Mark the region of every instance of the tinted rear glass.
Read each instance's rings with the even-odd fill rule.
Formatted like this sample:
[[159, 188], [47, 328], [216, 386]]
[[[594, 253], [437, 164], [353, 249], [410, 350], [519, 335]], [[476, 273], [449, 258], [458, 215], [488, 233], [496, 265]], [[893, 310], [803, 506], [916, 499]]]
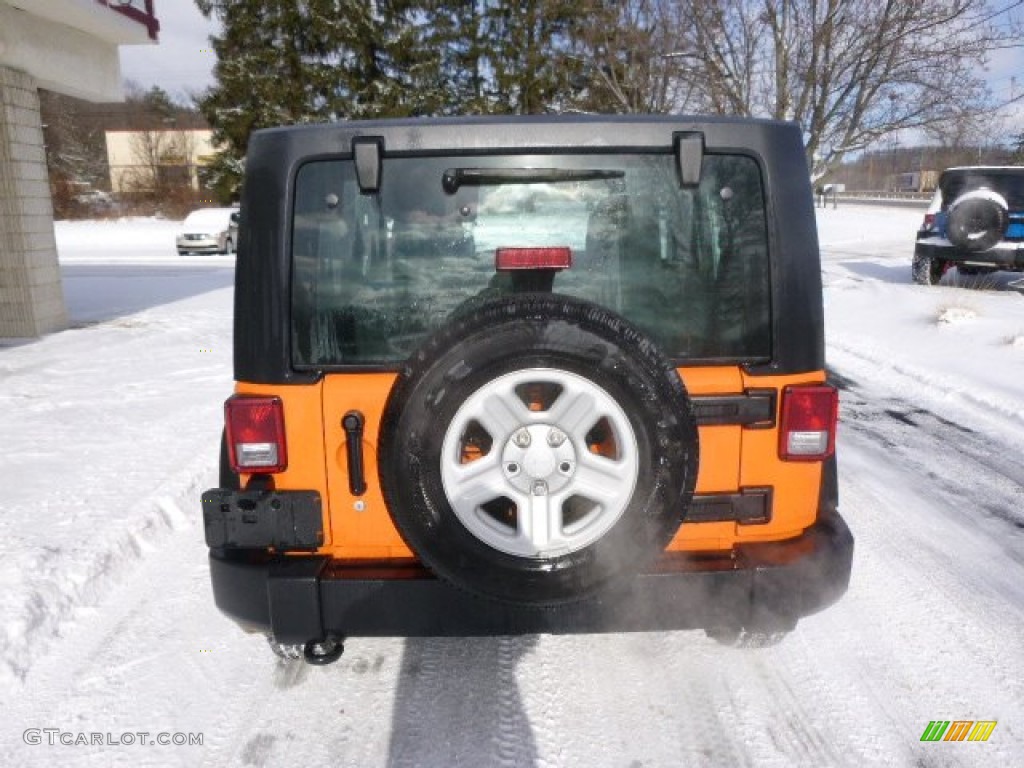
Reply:
[[532, 288], [528, 278], [495, 270], [496, 248], [550, 246], [571, 249], [573, 266], [555, 275], [552, 290], [598, 303], [625, 316], [653, 339], [668, 356], [679, 361], [707, 359], [767, 359], [770, 355], [769, 257], [763, 188], [758, 164], [748, 156], [707, 155], [698, 189], [680, 189], [672, 155], [583, 154], [473, 157], [386, 158], [380, 194], [360, 195], [350, 160], [323, 160], [304, 165], [297, 175], [292, 244], [293, 272], [293, 363], [298, 367], [398, 364], [455, 312], [491, 297]]
[[942, 193], [943, 208], [947, 207], [961, 195], [971, 190], [983, 188], [997, 192], [1005, 198], [1011, 210], [1019, 211], [1024, 210], [1024, 168], [1015, 170], [1005, 169], [964, 169], [947, 171], [941, 177], [939, 186]]

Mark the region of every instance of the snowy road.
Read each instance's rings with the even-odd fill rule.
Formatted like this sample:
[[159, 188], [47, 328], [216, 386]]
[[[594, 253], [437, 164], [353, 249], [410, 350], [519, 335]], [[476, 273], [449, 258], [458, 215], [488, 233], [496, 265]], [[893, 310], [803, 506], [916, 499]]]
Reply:
[[[858, 539], [850, 591], [835, 607], [803, 621], [779, 647], [754, 652], [722, 648], [698, 632], [453, 640], [352, 639], [342, 660], [328, 668], [280, 665], [257, 636], [245, 636], [211, 606], [197, 492], [215, 483], [214, 455], [221, 401], [230, 388], [230, 262], [213, 256], [181, 261], [163, 241], [169, 224], [60, 225], [64, 284], [78, 329], [0, 351], [0, 421], [6, 450], [0, 458], [1, 609], [0, 684], [5, 765], [480, 766], [1007, 766], [1024, 764], [1024, 484], [1024, 300], [1005, 275], [980, 283], [923, 288], [909, 283], [909, 256], [919, 212], [854, 207], [818, 213], [823, 250], [830, 367], [843, 390], [839, 444], [841, 509]], [[988, 743], [922, 743], [919, 738], [930, 720], [998, 720]], [[26, 743], [25, 730], [46, 728], [139, 743], [84, 746]], [[203, 734], [203, 745], [147, 745], [160, 734]]]

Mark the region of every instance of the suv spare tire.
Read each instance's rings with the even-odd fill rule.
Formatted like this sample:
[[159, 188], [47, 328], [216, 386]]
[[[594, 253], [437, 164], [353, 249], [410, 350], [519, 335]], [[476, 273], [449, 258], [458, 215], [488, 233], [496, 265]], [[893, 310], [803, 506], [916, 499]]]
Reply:
[[619, 316], [593, 304], [553, 294], [522, 294], [493, 301], [456, 315], [408, 361], [391, 390], [382, 418], [378, 465], [384, 498], [399, 533], [424, 564], [442, 579], [474, 594], [524, 605], [551, 606], [577, 600], [638, 572], [662, 551], [678, 529], [691, 502], [697, 473], [698, 437], [690, 399], [676, 371], [650, 340]]
[[996, 245], [1003, 237], [1008, 224], [1008, 214], [1005, 202], [995, 193], [984, 194], [988, 190], [976, 190], [960, 197], [951, 204], [946, 225], [947, 237], [952, 244], [966, 251], [975, 252], [985, 251]]

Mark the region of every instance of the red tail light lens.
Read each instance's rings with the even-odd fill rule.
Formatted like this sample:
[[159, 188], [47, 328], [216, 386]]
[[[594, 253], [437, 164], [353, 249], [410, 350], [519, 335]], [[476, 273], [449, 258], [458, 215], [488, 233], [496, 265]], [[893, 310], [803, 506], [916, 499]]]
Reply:
[[232, 396], [225, 402], [225, 419], [230, 462], [233, 470], [238, 473], [275, 473], [284, 471], [287, 466], [287, 454], [282, 401], [277, 397]]
[[935, 222], [935, 214], [929, 213], [924, 215], [923, 229], [927, 230], [931, 230], [934, 226]]
[[539, 247], [521, 248], [503, 247], [496, 250], [495, 260], [497, 271], [553, 269], [559, 270], [571, 267], [572, 261], [571, 249], [567, 247]]
[[781, 458], [788, 461], [821, 461], [834, 453], [835, 436], [838, 414], [838, 394], [835, 388], [825, 385], [798, 385], [786, 387], [783, 391], [782, 398], [779, 453]]

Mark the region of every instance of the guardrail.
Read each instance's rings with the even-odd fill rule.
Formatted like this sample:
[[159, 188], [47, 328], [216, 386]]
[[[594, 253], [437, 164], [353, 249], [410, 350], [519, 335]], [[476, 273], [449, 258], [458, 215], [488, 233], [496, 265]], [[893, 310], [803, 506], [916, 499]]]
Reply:
[[923, 202], [929, 203], [934, 193], [928, 192], [910, 192], [888, 191], [858, 191], [856, 192], [845, 192], [840, 195], [841, 198], [856, 199], [862, 198], [871, 199], [881, 199], [893, 201]]
[[880, 195], [843, 195], [838, 197], [839, 204], [852, 205], [893, 206], [922, 209], [923, 210], [929, 206], [931, 195], [914, 197], [894, 195], [890, 196]]
[[922, 209], [927, 209], [932, 197], [932, 193], [912, 193], [877, 191], [866, 192], [846, 192], [839, 194], [816, 195], [815, 199], [816, 207], [833, 208], [843, 205], [895, 206]]

